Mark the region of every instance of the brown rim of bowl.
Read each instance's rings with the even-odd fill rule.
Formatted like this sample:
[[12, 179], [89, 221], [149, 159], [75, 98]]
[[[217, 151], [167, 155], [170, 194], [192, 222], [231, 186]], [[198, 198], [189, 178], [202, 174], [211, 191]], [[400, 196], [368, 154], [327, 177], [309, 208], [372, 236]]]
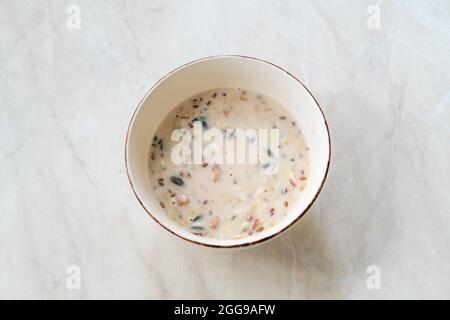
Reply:
[[[331, 139], [328, 124], [322, 109], [319, 103], [309, 89], [296, 77], [288, 71], [273, 63], [262, 59], [243, 55], [215, 55], [193, 60], [178, 67], [169, 72], [158, 80], [147, 92], [141, 100], [135, 110], [128, 125], [125, 142], [125, 166], [128, 179], [134, 194], [140, 204], [150, 217], [162, 227], [174, 235], [182, 239], [195, 244], [208, 247], [228, 249], [233, 248], [241, 248], [253, 246], [271, 239], [283, 233], [297, 222], [308, 212], [320, 193], [323, 187], [329, 171], [331, 155]], [[326, 170], [319, 188], [307, 207], [288, 225], [276, 233], [267, 236], [261, 239], [242, 244], [230, 245], [217, 245], [209, 244], [185, 238], [163, 225], [145, 206], [137, 194], [129, 174], [127, 154], [128, 141], [131, 125], [137, 112], [145, 99], [149, 94], [157, 85], [180, 69], [197, 62], [222, 57], [235, 57], [259, 61], [273, 66], [284, 72], [302, 85], [309, 94], [312, 97], [320, 111], [326, 127], [328, 137], [329, 155]]]

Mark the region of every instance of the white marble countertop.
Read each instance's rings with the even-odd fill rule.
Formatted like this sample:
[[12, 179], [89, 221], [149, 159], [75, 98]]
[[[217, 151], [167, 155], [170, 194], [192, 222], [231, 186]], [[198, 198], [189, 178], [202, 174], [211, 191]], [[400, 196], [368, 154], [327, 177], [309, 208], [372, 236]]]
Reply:
[[[0, 0], [0, 298], [329, 298], [450, 298], [450, 5], [448, 1], [264, 1], [87, 1], [41, 1], [29, 2]], [[322, 194], [304, 219], [280, 238], [256, 248], [233, 253], [192, 246], [164, 231], [141, 209], [129, 186], [124, 169], [124, 136], [132, 113], [143, 95], [162, 75], [181, 64], [200, 57], [224, 53], [257, 56], [283, 66], [303, 80], [322, 104], [331, 129], [333, 148], [331, 170]], [[81, 17], [79, 28], [76, 19], [79, 8]]]

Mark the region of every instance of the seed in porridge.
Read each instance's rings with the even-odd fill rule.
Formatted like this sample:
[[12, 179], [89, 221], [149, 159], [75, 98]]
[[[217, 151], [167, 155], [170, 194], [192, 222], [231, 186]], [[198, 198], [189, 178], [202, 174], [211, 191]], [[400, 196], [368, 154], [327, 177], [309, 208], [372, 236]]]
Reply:
[[203, 162], [202, 167], [207, 167], [208, 165], [208, 163], [204, 163]]
[[199, 105], [193, 105], [194, 110], [195, 109], [199, 108]]
[[206, 205], [208, 202], [208, 200], [204, 200], [203, 203], [203, 205]]
[[289, 178], [289, 180], [290, 184], [294, 187], [298, 186], [297, 185], [293, 179], [291, 178]]
[[304, 181], [308, 179], [304, 176], [301, 176], [300, 179], [302, 181]]
[[188, 197], [184, 195], [179, 195], [177, 196], [176, 197], [176, 201], [179, 206], [183, 206], [189, 203], [190, 201]]
[[245, 101], [247, 101], [248, 100], [246, 96], [245, 95], [241, 95], [240, 98], [240, 100]]
[[202, 216], [204, 215], [200, 214], [198, 215], [191, 220], [192, 222], [196, 222], [202, 219], [204, 217]]
[[261, 224], [261, 221], [259, 219], [255, 219], [253, 223], [252, 229], [255, 230], [259, 228], [260, 228]]
[[191, 229], [194, 230], [199, 231], [203, 231], [204, 229], [204, 227], [195, 225], [196, 226], [191, 226]]
[[266, 163], [262, 165], [263, 170], [264, 169], [267, 169], [270, 165], [270, 163]]
[[275, 212], [275, 208], [271, 208], [270, 211], [270, 216], [272, 217], [273, 216]]
[[160, 202], [160, 206], [164, 209], [165, 208], [165, 204], [162, 202]]
[[227, 96], [227, 93], [222, 93], [223, 96]]
[[197, 116], [199, 117], [195, 117], [192, 121], [192, 123], [193, 123], [197, 121], [201, 121], [203, 129], [208, 129], [208, 125], [206, 121], [206, 118], [203, 116]]
[[217, 92], [214, 92], [213, 96], [212, 94], [212, 98], [216, 98], [217, 94]]
[[284, 201], [284, 206], [287, 207], [288, 207], [289, 204], [288, 201]]
[[208, 107], [211, 103], [211, 100], [209, 100], [206, 104]]
[[222, 171], [220, 167], [218, 166], [220, 165], [215, 164], [212, 169], [212, 176], [213, 182], [217, 182], [219, 180], [222, 173]]
[[227, 129], [227, 137], [228, 139], [232, 139], [234, 138], [236, 134], [236, 130], [234, 129]]
[[174, 175], [170, 177], [171, 182], [179, 186], [183, 186], [184, 184], [184, 183], [183, 179], [176, 175]]
[[286, 116], [280, 116], [279, 119], [281, 120], [285, 120], [286, 118]]
[[214, 230], [215, 229], [216, 229], [220, 221], [219, 217], [218, 216], [214, 216], [210, 221], [209, 224], [210, 228]]

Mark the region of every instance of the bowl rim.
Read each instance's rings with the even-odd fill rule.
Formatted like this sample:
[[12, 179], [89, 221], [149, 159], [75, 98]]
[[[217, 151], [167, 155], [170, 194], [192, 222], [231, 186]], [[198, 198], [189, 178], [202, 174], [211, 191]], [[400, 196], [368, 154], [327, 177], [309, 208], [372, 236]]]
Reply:
[[[142, 207], [152, 219], [164, 229], [174, 235], [186, 241], [199, 245], [207, 247], [225, 249], [250, 247], [267, 241], [280, 235], [300, 220], [309, 210], [318, 197], [323, 188], [325, 182], [327, 178], [330, 166], [331, 156], [331, 140], [329, 127], [322, 108], [317, 100], [305, 84], [291, 73], [283, 68], [269, 61], [251, 56], [232, 54], [225, 54], [223, 55], [214, 55], [196, 59], [181, 65], [170, 71], [153, 84], [138, 104], [130, 120], [126, 134], [124, 151], [125, 159], [125, 167], [128, 180], [135, 196]], [[224, 244], [211, 244], [202, 242], [187, 238], [179, 234], [162, 224], [146, 207], [138, 195], [134, 187], [130, 174], [128, 162], [128, 144], [129, 136], [133, 122], [138, 110], [142, 107], [143, 103], [153, 90], [163, 81], [181, 69], [198, 62], [216, 59], [220, 58], [239, 58], [258, 61], [268, 64], [282, 71], [299, 83], [308, 93], [312, 97], [322, 116], [326, 128], [328, 139], [328, 158], [325, 173], [322, 179], [321, 183], [314, 196], [304, 210], [290, 223], [282, 229], [275, 233], [270, 234], [260, 239], [239, 244], [232, 244], [228, 245]]]

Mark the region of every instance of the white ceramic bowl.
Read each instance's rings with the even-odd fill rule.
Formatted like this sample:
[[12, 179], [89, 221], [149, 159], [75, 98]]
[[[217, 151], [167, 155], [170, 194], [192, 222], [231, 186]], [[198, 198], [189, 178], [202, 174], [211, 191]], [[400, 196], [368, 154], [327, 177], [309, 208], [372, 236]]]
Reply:
[[[215, 56], [194, 61], [184, 65], [169, 73], [155, 84], [141, 101], [132, 117], [126, 137], [125, 154], [126, 169], [131, 186], [139, 202], [151, 217], [166, 230], [186, 240], [194, 243], [217, 248], [238, 248], [257, 244], [275, 237], [291, 226], [305, 214], [320, 193], [328, 172], [331, 153], [329, 130], [321, 108], [310, 92], [301, 82], [288, 72], [273, 64], [256, 58], [241, 56]], [[251, 89], [271, 97], [289, 110], [302, 130], [309, 148], [310, 164], [310, 173], [309, 182], [304, 190], [300, 201], [290, 207], [287, 215], [276, 226], [242, 239], [217, 239], [197, 236], [182, 228], [170, 219], [159, 205], [150, 186], [148, 175], [148, 154], [152, 138], [160, 123], [171, 109], [187, 98], [200, 92], [219, 87], [235, 87]]]

